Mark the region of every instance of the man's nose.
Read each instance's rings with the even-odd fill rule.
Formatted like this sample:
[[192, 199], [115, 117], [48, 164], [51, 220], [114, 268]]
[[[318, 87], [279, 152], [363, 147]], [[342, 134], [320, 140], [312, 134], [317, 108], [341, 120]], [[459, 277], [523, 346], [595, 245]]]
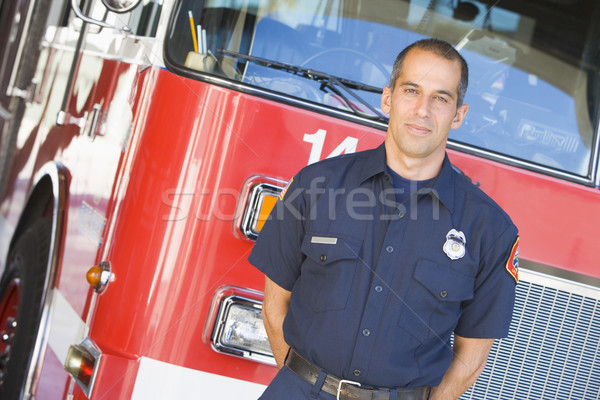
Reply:
[[430, 108], [431, 104], [429, 98], [425, 96], [420, 96], [417, 100], [416, 98], [415, 107], [415, 114], [421, 118], [425, 118], [429, 116], [430, 114]]

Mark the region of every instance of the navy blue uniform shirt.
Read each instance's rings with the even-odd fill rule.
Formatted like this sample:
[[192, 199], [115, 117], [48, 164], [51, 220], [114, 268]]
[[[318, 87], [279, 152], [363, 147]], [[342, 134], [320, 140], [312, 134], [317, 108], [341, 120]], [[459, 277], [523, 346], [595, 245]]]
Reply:
[[467, 338], [498, 338], [507, 336], [512, 314], [516, 280], [508, 269], [516, 257], [517, 229], [505, 212], [492, 200], [455, 169], [446, 157], [439, 175], [422, 188], [417, 189], [402, 203], [397, 203], [391, 178], [386, 171], [386, 150], [383, 144], [375, 149], [328, 159], [304, 168], [294, 177], [265, 224], [248, 260], [281, 287], [292, 292], [290, 306], [283, 327], [286, 342], [303, 356], [329, 373], [373, 387], [415, 387], [439, 384], [452, 359], [451, 332]]

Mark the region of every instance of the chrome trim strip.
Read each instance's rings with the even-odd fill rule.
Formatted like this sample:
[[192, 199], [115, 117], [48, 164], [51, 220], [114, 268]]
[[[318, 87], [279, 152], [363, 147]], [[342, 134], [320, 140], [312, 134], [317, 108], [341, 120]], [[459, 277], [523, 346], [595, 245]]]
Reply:
[[19, 69], [19, 65], [25, 44], [28, 37], [29, 28], [31, 21], [34, 8], [36, 4], [36, 1], [31, 1], [28, 7], [27, 14], [25, 21], [17, 50], [15, 57], [13, 61], [13, 65], [10, 77], [8, 83], [6, 93], [7, 96], [10, 97], [15, 87], [15, 83]]
[[595, 153], [595, 157], [593, 157], [592, 168], [593, 173], [595, 174], [594, 181], [596, 187], [600, 186], [600, 102], [597, 106], [597, 110], [596, 115], [597, 120], [595, 130], [596, 131], [591, 133], [594, 135], [595, 141], [595, 146], [593, 146], [593, 150]]
[[6, 121], [10, 120], [12, 117], [11, 113], [7, 110], [1, 105], [0, 106], [0, 119], [2, 119]]
[[68, 51], [73, 52], [75, 49], [75, 47], [60, 43], [54, 42], [43, 41], [41, 45], [44, 48], [53, 49], [61, 51]]
[[[111, 61], [117, 61], [135, 65], [148, 66], [148, 62], [141, 58], [140, 59], [113, 54], [109, 54], [104, 52], [91, 50], [85, 48], [79, 52], [80, 54], [84, 54], [88, 56], [92, 56], [100, 58]], [[55, 50], [72, 52], [75, 51], [75, 48], [68, 45], [59, 43], [51, 42], [44, 42], [42, 47], [50, 48]]]
[[[520, 267], [519, 272], [519, 278], [523, 281], [542, 285], [571, 293], [598, 300], [600, 300], [600, 286], [595, 286], [558, 276], [554, 276], [547, 273], [540, 272]], [[598, 279], [594, 278], [588, 278], [597, 283]], [[565, 273], [565, 271], [554, 269], [553, 270]], [[522, 265], [524, 260], [519, 260]], [[530, 265], [529, 263], [525, 263], [525, 265]]]
[[149, 65], [148, 61], [141, 58], [139, 59], [124, 56], [120, 56], [115, 54], [107, 54], [107, 53], [83, 49], [80, 53], [85, 55], [90, 56], [101, 58], [104, 60], [121, 62], [129, 64], [142, 66], [146, 67], [150, 66]]
[[[519, 259], [519, 273], [523, 272], [529, 276], [540, 276], [549, 277], [557, 283], [551, 286], [555, 287], [563, 282], [567, 282], [574, 287], [582, 290], [587, 293], [589, 290], [598, 292], [600, 296], [600, 278], [593, 277], [539, 263], [523, 259]], [[600, 299], [600, 297], [592, 296], [592, 297]]]
[[67, 197], [67, 170], [62, 164], [51, 162], [44, 165], [35, 176], [30, 196], [43, 178], [49, 178], [52, 184], [53, 207], [52, 214], [52, 226], [48, 264], [46, 268], [46, 275], [42, 297], [41, 317], [37, 336], [28, 367], [24, 390], [25, 396], [32, 396], [39, 382], [43, 359], [47, 348], [52, 309], [51, 309], [53, 289], [55, 284], [61, 246], [59, 239], [62, 235]]
[[[79, 54], [96, 57], [111, 61], [119, 61], [131, 64], [145, 66], [149, 66], [149, 59], [148, 55], [152, 50], [152, 45], [155, 40], [142, 37], [138, 37], [131, 35], [126, 38], [122, 41], [129, 41], [137, 43], [139, 46], [144, 48], [145, 52], [138, 52], [139, 57], [134, 57], [121, 54], [117, 50], [115, 53], [111, 53], [106, 50], [93, 50], [83, 47]], [[75, 47], [65, 43], [45, 41], [41, 44], [45, 47], [61, 51], [66, 51], [71, 52], [75, 51]], [[134, 51], [124, 51], [127, 53], [134, 54]], [[126, 46], [121, 43], [121, 48]]]
[[[596, 99], [597, 100], [595, 112], [594, 116], [596, 120], [591, 122], [592, 130], [593, 142], [591, 148], [592, 153], [591, 174], [592, 172], [591, 180], [597, 188], [600, 184], [600, 101]], [[598, 75], [597, 71], [595, 75]]]

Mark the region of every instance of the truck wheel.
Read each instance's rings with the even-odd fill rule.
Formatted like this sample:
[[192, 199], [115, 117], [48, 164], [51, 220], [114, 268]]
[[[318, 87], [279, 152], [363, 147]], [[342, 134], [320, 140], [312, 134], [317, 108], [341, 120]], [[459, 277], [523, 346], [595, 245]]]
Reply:
[[10, 253], [7, 262], [5, 272], [0, 283], [0, 399], [18, 399], [22, 397], [29, 369], [33, 367], [31, 358], [38, 334], [45, 289], [44, 285], [48, 262], [52, 222], [50, 217], [38, 221], [21, 236]]

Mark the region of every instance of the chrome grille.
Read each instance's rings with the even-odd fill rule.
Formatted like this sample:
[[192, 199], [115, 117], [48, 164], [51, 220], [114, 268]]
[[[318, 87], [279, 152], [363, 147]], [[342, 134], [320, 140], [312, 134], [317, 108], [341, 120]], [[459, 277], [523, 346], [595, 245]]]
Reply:
[[460, 399], [495, 399], [518, 400], [532, 399], [583, 400], [600, 400], [600, 289], [528, 271], [520, 270], [521, 280], [517, 287], [516, 300], [512, 323], [508, 338], [496, 341], [491, 351], [486, 368], [476, 383]]

